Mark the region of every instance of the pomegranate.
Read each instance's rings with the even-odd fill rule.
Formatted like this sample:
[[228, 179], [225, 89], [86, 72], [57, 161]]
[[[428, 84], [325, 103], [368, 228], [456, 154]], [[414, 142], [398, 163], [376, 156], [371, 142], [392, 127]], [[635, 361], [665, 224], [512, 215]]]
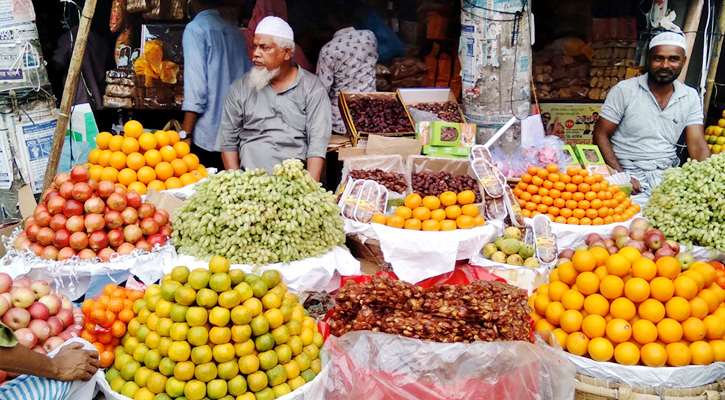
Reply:
[[154, 213], [156, 212], [156, 208], [153, 204], [146, 202], [144, 202], [139, 206], [138, 211], [139, 215], [139, 219], [144, 219], [153, 217]]
[[88, 169], [81, 165], [76, 165], [71, 169], [70, 174], [71, 179], [74, 183], [87, 182], [90, 178], [90, 173]]
[[50, 221], [52, 217], [51, 218], [51, 214], [47, 211], [41, 211], [41, 212], [35, 215], [36, 222], [42, 227], [46, 227], [49, 226]]
[[68, 218], [65, 215], [61, 214], [57, 214], [52, 217], [49, 224], [49, 227], [54, 230], [57, 231], [61, 229], [65, 229]]
[[146, 218], [141, 221], [139, 225], [141, 229], [143, 234], [146, 236], [152, 235], [157, 233], [159, 229], [159, 226], [157, 222], [152, 218]]
[[71, 199], [66, 202], [63, 207], [63, 214], [68, 217], [77, 216], [82, 216], [84, 212], [83, 204], [77, 200]]
[[159, 227], [161, 227], [165, 226], [168, 222], [168, 218], [164, 214], [159, 211], [155, 211], [152, 216], [154, 220], [158, 223]]
[[153, 248], [153, 246], [148, 240], [144, 239], [140, 239], [140, 240], [136, 242], [136, 248], [144, 251], [151, 252]]
[[74, 184], [70, 180], [63, 183], [59, 190], [61, 196], [65, 198], [67, 200], [69, 200], [73, 198], [72, 191], [74, 187]]
[[108, 212], [104, 216], [106, 227], [109, 229], [115, 229], [123, 227], [123, 219], [119, 211], [112, 210]]
[[24, 219], [24, 228], [26, 228], [31, 225], [33, 224], [37, 224], [37, 223], [34, 216], [30, 216]]
[[115, 193], [117, 193], [123, 195], [125, 199], [126, 192], [127, 192], [125, 188], [120, 186], [115, 186]]
[[125, 240], [131, 244], [135, 244], [138, 240], [142, 238], [143, 234], [141, 230], [138, 226], [134, 225], [129, 225], [124, 228], [123, 232]]
[[37, 235], [41, 228], [39, 225], [34, 223], [26, 228], [26, 234], [28, 238], [31, 242], [36, 242], [37, 240]]
[[158, 244], [159, 246], [163, 246], [164, 245], [166, 241], [166, 237], [160, 234], [155, 234], [148, 237], [148, 242], [149, 242], [154, 246]]
[[73, 233], [76, 232], [82, 232], [85, 228], [85, 220], [83, 216], [75, 215], [67, 219], [66, 225], [66, 229]]
[[87, 214], [99, 214], [103, 212], [106, 206], [105, 202], [101, 198], [97, 197], [93, 197], [89, 199], [84, 203], [84, 209]]
[[96, 252], [104, 248], [108, 247], [109, 243], [109, 239], [107, 235], [104, 231], [96, 231], [90, 234], [89, 241], [89, 247]]
[[79, 258], [83, 259], [84, 260], [94, 259], [97, 255], [94, 251], [88, 248], [81, 250], [78, 254]]
[[108, 262], [113, 254], [115, 254], [115, 252], [112, 248], [108, 247], [101, 249], [98, 253], [98, 257], [104, 262]]
[[47, 203], [48, 211], [49, 211], [51, 215], [54, 215], [62, 213], [63, 207], [66, 201], [62, 196], [56, 196], [48, 201]]
[[25, 251], [26, 249], [31, 243], [30, 241], [24, 233], [21, 233], [16, 239], [13, 244], [16, 249], [20, 250]]
[[168, 226], [164, 226], [159, 229], [159, 234], [160, 234], [165, 237], [170, 237], [172, 233], [172, 229]]
[[57, 260], [61, 261], [64, 260], [69, 259], [76, 255], [76, 251], [70, 247], [64, 247], [59, 251], [57, 256]]
[[98, 183], [97, 181], [93, 179], [89, 179], [87, 183], [88, 183], [91, 188], [93, 192], [92, 197], [98, 197], [97, 193], [96, 193], [98, 185]]
[[124, 224], [129, 225], [135, 224], [138, 220], [138, 211], [134, 208], [130, 207], [126, 207], [121, 213], [121, 216], [124, 222]]
[[42, 227], [39, 231], [37, 235], [37, 242], [42, 245], [44, 246], [48, 246], [52, 244], [55, 233], [51, 228], [47, 227]]
[[107, 234], [109, 241], [110, 246], [116, 248], [126, 241], [122, 230], [118, 229], [111, 229]]
[[122, 243], [117, 249], [118, 254], [121, 255], [125, 255], [129, 254], [133, 251], [135, 250], [135, 246], [133, 244], [129, 243]]
[[99, 196], [103, 199], [107, 199], [111, 194], [115, 193], [115, 190], [116, 186], [112, 183], [114, 182], [106, 181], [102, 181], [98, 183], [97, 189]]
[[76, 251], [80, 251], [88, 247], [88, 237], [86, 233], [80, 231], [72, 233], [70, 237], [69, 244], [72, 249]]
[[165, 217], [166, 221], [169, 221], [170, 217], [170, 215], [168, 211], [164, 209], [160, 209], [160, 208], [155, 211], [160, 213]]
[[92, 233], [94, 232], [103, 230], [105, 226], [105, 222], [104, 217], [100, 214], [86, 214], [84, 224], [88, 233]]
[[28, 246], [28, 250], [34, 253], [35, 255], [40, 256], [44, 246], [38, 243], [32, 243]]
[[41, 198], [44, 203], [48, 203], [48, 201], [55, 197], [60, 196], [60, 193], [58, 189], [54, 188], [48, 188], [43, 194]]
[[123, 211], [127, 206], [126, 196], [119, 193], [115, 193], [110, 195], [106, 201], [108, 207], [112, 210], [119, 211]]
[[58, 252], [60, 251], [53, 246], [46, 246], [41, 252], [40, 257], [44, 259], [51, 260], [57, 260]]
[[131, 191], [126, 193], [127, 206], [137, 209], [141, 206], [143, 200], [142, 199], [141, 195], [136, 192], [135, 190], [131, 190]]
[[58, 173], [54, 179], [55, 186], [59, 188], [66, 182], [70, 181], [72, 179], [71, 178], [70, 174], [63, 172], [59, 173], [59, 175]]
[[67, 229], [62, 229], [55, 232], [52, 242], [56, 248], [61, 249], [70, 245], [70, 238], [71, 234]]
[[92, 196], [93, 190], [90, 185], [86, 182], [79, 182], [74, 185], [72, 189], [72, 197], [80, 202], [84, 202]]

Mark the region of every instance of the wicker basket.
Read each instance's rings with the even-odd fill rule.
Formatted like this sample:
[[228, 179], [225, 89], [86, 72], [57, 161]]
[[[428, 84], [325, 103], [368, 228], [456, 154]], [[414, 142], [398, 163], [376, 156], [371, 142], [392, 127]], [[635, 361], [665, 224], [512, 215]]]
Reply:
[[631, 386], [612, 381], [607, 381], [586, 376], [580, 374], [576, 374], [575, 390], [575, 400], [606, 400], [610, 399], [629, 400], [725, 400], [725, 380], [719, 380], [708, 385], [694, 388], [655, 388]]

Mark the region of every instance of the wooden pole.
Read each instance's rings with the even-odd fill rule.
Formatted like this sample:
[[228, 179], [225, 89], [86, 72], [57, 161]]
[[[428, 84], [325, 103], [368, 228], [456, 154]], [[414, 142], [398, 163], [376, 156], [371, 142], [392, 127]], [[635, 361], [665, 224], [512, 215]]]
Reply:
[[697, 34], [704, 5], [704, 0], [692, 0], [689, 8], [684, 26], [684, 35], [686, 40], [687, 46], [686, 54], [687, 62], [684, 66], [682, 71], [678, 79], [679, 81], [684, 83], [687, 75], [687, 72], [693, 50], [694, 44]]
[[725, 0], [721, 0], [719, 7], [718, 14], [717, 31], [715, 32], [717, 39], [711, 53], [711, 59], [706, 82], [706, 89], [704, 105], [704, 115], [707, 117], [715, 79], [719, 62], [720, 53], [722, 48], [723, 38], [723, 32], [725, 32]]
[[97, 0], [86, 0], [82, 12], [68, 72], [66, 79], [57, 120], [52, 146], [44, 179], [43, 190], [49, 187], [57, 171], [72, 105], [75, 99], [75, 95], [88, 36], [92, 20], [95, 10]]

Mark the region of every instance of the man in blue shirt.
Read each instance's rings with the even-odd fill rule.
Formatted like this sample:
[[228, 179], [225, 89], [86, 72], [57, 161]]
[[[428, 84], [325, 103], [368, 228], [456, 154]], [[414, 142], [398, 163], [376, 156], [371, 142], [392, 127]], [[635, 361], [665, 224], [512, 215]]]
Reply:
[[222, 18], [217, 8], [222, 5], [222, 0], [190, 0], [188, 4], [195, 16], [185, 29], [183, 35], [184, 67], [184, 101], [181, 108], [185, 113], [181, 136], [191, 145], [191, 151], [199, 157], [201, 164], [207, 167], [214, 167], [220, 170], [224, 169], [220, 153], [214, 150], [221, 117], [221, 111], [227, 92], [233, 81], [240, 77], [252, 67], [247, 51], [245, 40], [242, 32]]

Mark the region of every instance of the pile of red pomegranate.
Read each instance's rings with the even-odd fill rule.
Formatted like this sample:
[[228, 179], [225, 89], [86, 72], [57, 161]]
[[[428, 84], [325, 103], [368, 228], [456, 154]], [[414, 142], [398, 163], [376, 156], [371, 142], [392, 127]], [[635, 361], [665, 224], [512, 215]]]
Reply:
[[[40, 353], [47, 354], [66, 341], [74, 337], [80, 337], [85, 324], [85, 317], [80, 308], [74, 306], [67, 296], [55, 293], [46, 281], [41, 280], [31, 281], [25, 277], [13, 281], [7, 273], [0, 273], [0, 321], [14, 331], [19, 343]], [[0, 370], [0, 383], [8, 378], [8, 373]]]
[[105, 263], [116, 253], [120, 255], [128, 254], [137, 249], [151, 251], [156, 244], [163, 245], [171, 234], [168, 212], [142, 200], [141, 196], [135, 191], [129, 191], [109, 181], [96, 182], [90, 178], [89, 170], [82, 166], [76, 166], [69, 173], [58, 173], [51, 187], [42, 194], [42, 203], [35, 208], [34, 215], [27, 218], [24, 222], [25, 229], [14, 242], [16, 248], [32, 252], [44, 259], [53, 260], [65, 260], [76, 256], [82, 259], [93, 259], [98, 257]]

